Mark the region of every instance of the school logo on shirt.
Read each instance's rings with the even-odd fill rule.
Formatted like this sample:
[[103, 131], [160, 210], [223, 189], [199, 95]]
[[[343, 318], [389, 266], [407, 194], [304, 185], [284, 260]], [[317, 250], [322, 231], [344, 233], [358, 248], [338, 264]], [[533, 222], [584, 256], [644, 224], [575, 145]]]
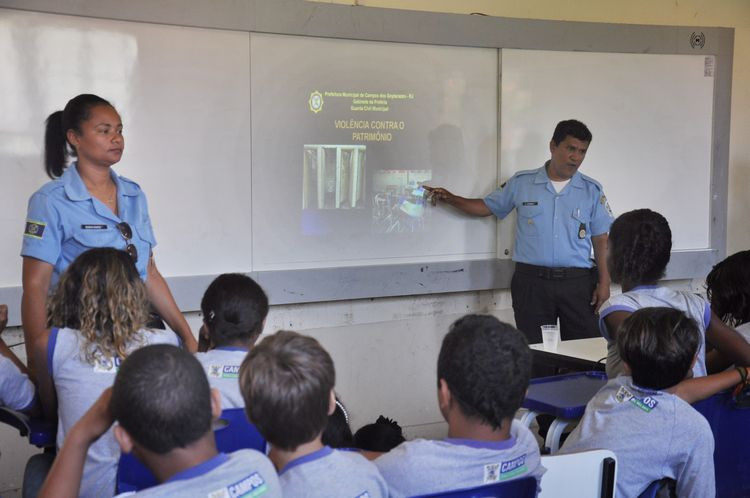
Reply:
[[208, 368], [208, 376], [214, 378], [233, 379], [237, 379], [239, 376], [239, 372], [240, 366], [238, 365], [210, 364]]
[[256, 472], [224, 488], [212, 492], [208, 494], [208, 498], [251, 498], [259, 496], [265, 493], [268, 489], [267, 485], [261, 475]]
[[46, 223], [38, 221], [31, 220], [27, 220], [25, 227], [24, 236], [33, 238], [42, 239], [46, 227]]
[[484, 467], [484, 483], [486, 484], [510, 479], [520, 475], [526, 473], [528, 469], [525, 463], [526, 455], [522, 455], [514, 459], [500, 463], [486, 464]]
[[658, 402], [654, 397], [648, 396], [641, 398], [636, 397], [631, 391], [624, 386], [621, 386], [615, 396], [616, 401], [621, 402], [629, 402], [636, 406], [645, 412], [650, 413], [658, 404]]
[[118, 356], [113, 358], [96, 358], [94, 365], [94, 372], [101, 373], [116, 374], [119, 369], [122, 360]]

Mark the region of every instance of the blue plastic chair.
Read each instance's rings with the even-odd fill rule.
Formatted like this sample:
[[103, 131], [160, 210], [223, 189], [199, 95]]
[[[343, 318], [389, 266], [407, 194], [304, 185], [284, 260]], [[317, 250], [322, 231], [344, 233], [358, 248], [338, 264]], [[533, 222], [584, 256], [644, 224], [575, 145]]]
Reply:
[[545, 444], [550, 450], [550, 454], [555, 454], [559, 449], [561, 436], [565, 428], [583, 415], [587, 403], [607, 382], [606, 372], [590, 371], [531, 379], [525, 399], [522, 403], [522, 407], [528, 410], [521, 418], [521, 422], [528, 427], [538, 414], [547, 414], [556, 417], [548, 430]]
[[26, 414], [3, 407], [0, 410], [0, 422], [11, 426], [17, 429], [22, 437], [28, 437], [30, 444], [42, 448], [54, 448], [56, 443], [56, 433], [57, 427], [55, 423], [39, 418], [33, 418]]
[[537, 480], [533, 477], [526, 477], [524, 478], [490, 484], [481, 486], [426, 495], [422, 495], [420, 498], [535, 498], [537, 489]]
[[750, 496], [750, 467], [747, 463], [750, 459], [750, 408], [737, 407], [730, 392], [726, 391], [694, 404], [693, 407], [705, 417], [711, 426], [715, 441], [714, 460], [716, 487], [716, 496], [724, 498], [745, 498]]
[[[254, 426], [247, 419], [243, 408], [223, 410], [215, 426], [214, 431], [218, 452], [230, 453], [240, 449], [255, 449], [265, 454], [267, 443]], [[142, 490], [159, 484], [154, 475], [139, 461], [131, 454], [122, 454], [119, 462], [117, 474], [117, 492], [121, 493]]]

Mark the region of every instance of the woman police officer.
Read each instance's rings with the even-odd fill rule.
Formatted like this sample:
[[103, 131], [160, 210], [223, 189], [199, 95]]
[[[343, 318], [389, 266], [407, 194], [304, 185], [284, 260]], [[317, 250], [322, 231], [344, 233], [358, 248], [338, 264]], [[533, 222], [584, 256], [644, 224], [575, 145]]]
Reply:
[[[95, 95], [83, 94], [70, 100], [63, 111], [54, 112], [47, 120], [45, 138], [45, 170], [52, 179], [30, 197], [21, 253], [23, 257], [23, 283], [22, 318], [28, 358], [33, 358], [31, 351], [46, 347], [48, 332], [46, 325], [46, 301], [50, 288], [56, 284], [60, 275], [79, 254], [93, 247], [112, 247], [125, 250], [134, 260], [139, 273], [146, 284], [149, 299], [154, 309], [180, 337], [188, 350], [195, 351], [197, 344], [164, 279], [157, 269], [151, 251], [156, 243], [152, 230], [145, 195], [136, 183], [117, 175], [110, 167], [121, 159], [124, 148], [121, 117], [109, 102]], [[69, 155], [78, 159], [67, 167]]]

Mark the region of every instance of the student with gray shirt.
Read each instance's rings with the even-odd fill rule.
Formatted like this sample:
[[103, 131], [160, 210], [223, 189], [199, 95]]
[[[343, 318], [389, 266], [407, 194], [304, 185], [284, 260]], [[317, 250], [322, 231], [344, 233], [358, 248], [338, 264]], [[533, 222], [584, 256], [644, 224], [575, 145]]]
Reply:
[[218, 453], [211, 422], [221, 414], [219, 392], [210, 388], [200, 363], [189, 353], [171, 345], [151, 345], [133, 352], [121, 365], [112, 388], [106, 390], [83, 417], [71, 430], [45, 482], [40, 498], [77, 496], [86, 452], [93, 442], [110, 428], [115, 420], [114, 435], [123, 452], [135, 454], [162, 484], [137, 492], [133, 496], [156, 497], [215, 497], [246, 496], [276, 498], [282, 497], [277, 476], [271, 462], [260, 452], [247, 449], [228, 454]]
[[314, 338], [287, 331], [281, 331], [263, 340], [251, 350], [240, 369], [240, 388], [244, 396], [247, 416], [270, 444], [269, 457], [277, 469], [284, 496], [288, 498], [366, 497], [373, 498], [388, 496], [388, 489], [376, 466], [357, 452], [336, 450], [324, 445], [321, 439], [330, 414], [335, 410], [335, 370], [331, 357]]
[[513, 418], [523, 399], [529, 383], [531, 356], [524, 334], [491, 316], [467, 315], [454, 323], [443, 340], [438, 360], [438, 405], [449, 426], [448, 438], [439, 441], [421, 440], [407, 441], [376, 459], [375, 463], [386, 480], [392, 497], [402, 497], [435, 493], [479, 486], [533, 475], [539, 483], [545, 470], [541, 465], [539, 448], [532, 433]]
[[196, 353], [196, 357], [202, 364], [208, 377], [210, 385], [221, 393], [223, 409], [238, 408], [244, 407], [244, 401], [240, 392], [238, 378], [241, 363], [262, 332], [269, 307], [268, 299], [262, 288], [251, 278], [241, 274], [221, 274], [209, 285], [201, 301], [201, 309], [203, 316], [203, 325], [200, 331], [199, 349], [203, 351]]
[[[564, 443], [561, 454], [600, 448], [612, 450], [618, 457], [617, 496], [638, 497], [653, 481], [669, 478], [675, 480], [677, 497], [710, 498], [715, 496], [715, 484], [713, 455], [714, 443], [712, 432], [706, 419], [676, 394], [680, 382], [689, 375], [697, 354], [701, 337], [696, 323], [682, 312], [671, 308], [643, 308], [630, 315], [618, 330], [617, 346], [627, 373], [610, 380], [588, 403], [583, 418]], [[721, 376], [739, 376], [734, 371], [694, 380], [700, 382]], [[716, 385], [715, 392], [725, 386]]]
[[615, 220], [610, 229], [607, 259], [612, 281], [621, 284], [623, 293], [608, 299], [600, 308], [600, 331], [608, 341], [607, 374], [610, 379], [624, 372], [624, 368], [616, 346], [618, 328], [628, 315], [639, 309], [650, 307], [669, 307], [680, 310], [696, 322], [701, 338], [693, 373], [697, 377], [706, 375], [705, 348], [706, 343], [710, 344], [729, 362], [750, 367], [750, 345], [734, 330], [726, 325], [711, 309], [707, 301], [694, 293], [669, 289], [658, 285], [658, 281], [664, 276], [669, 261], [672, 244], [672, 234], [667, 220], [659, 213], [646, 209], [639, 209], [622, 214]]
[[[150, 344], [164, 343], [178, 345], [178, 337], [171, 331], [154, 331], [144, 328], [148, 318], [148, 301], [146, 287], [140, 278], [133, 260], [126, 252], [111, 248], [98, 248], [81, 253], [64, 272], [48, 304], [48, 324], [51, 328], [47, 342], [46, 357], [37, 358], [39, 389], [42, 405], [48, 418], [57, 418], [57, 447], [60, 448], [72, 427], [87, 411], [106, 388], [112, 386], [121, 361], [137, 348]], [[120, 452], [112, 433], [108, 431], [91, 446], [86, 459], [80, 491], [80, 497], [110, 496], [114, 493], [116, 473]]]

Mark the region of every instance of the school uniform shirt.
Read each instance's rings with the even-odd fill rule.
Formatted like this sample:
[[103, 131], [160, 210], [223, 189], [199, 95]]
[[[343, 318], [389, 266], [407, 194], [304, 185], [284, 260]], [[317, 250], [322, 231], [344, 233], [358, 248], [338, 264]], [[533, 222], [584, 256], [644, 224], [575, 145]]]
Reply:
[[117, 496], [131, 496], [155, 498], [160, 497], [170, 498], [174, 497], [189, 498], [221, 498], [250, 497], [280, 498], [282, 494], [278, 477], [270, 460], [260, 452], [250, 449], [244, 449], [228, 454], [221, 453], [203, 463], [174, 475], [162, 484], [133, 493], [125, 493]]
[[515, 208], [517, 216], [513, 261], [548, 267], [568, 267], [591, 268], [591, 237], [607, 233], [614, 219], [601, 186], [597, 181], [579, 172], [575, 173], [568, 183], [558, 194], [548, 176], [545, 165], [537, 169], [521, 171], [515, 174], [499, 189], [484, 198], [484, 203], [501, 220]]
[[[94, 403], [105, 389], [112, 386], [120, 363], [120, 359], [97, 360], [93, 365], [87, 362], [82, 351], [83, 341], [78, 330], [66, 328], [58, 329], [52, 328], [48, 342], [47, 363], [57, 393], [58, 413], [57, 448], [62, 447], [66, 435], [74, 425]], [[86, 458], [79, 497], [95, 497], [110, 496], [114, 495], [117, 464], [120, 456], [120, 449], [110, 429], [94, 443], [90, 447]], [[178, 345], [178, 339], [174, 332], [161, 330], [150, 331], [145, 329], [140, 331], [138, 337], [128, 347], [129, 351], [151, 344], [167, 344]]]
[[[145, 282], [147, 275], [147, 266], [152, 249], [156, 246], [145, 196], [138, 184], [109, 170], [117, 189], [117, 204], [119, 213], [115, 213], [88, 192], [74, 164], [69, 166], [60, 177], [43, 185], [29, 200], [21, 253], [22, 256], [35, 258], [53, 265], [51, 288], [55, 286], [61, 274], [80, 253], [92, 248], [110, 247], [124, 250], [129, 242], [136, 246], [138, 253], [136, 266], [141, 277]], [[131, 225], [132, 239], [127, 242], [116, 225], [124, 221]]]
[[22, 373], [10, 359], [4, 356], [0, 355], [0, 406], [6, 407], [18, 411], [26, 411], [30, 409], [34, 403], [35, 399], [35, 388], [33, 383], [29, 380], [28, 376]]
[[373, 461], [387, 482], [391, 497], [406, 497], [475, 487], [518, 478], [534, 476], [539, 484], [545, 470], [542, 466], [538, 444], [528, 428], [513, 419], [510, 432], [510, 438], [504, 441], [484, 441], [465, 439], [428, 440], [420, 439], [405, 442]]
[[279, 473], [279, 479], [285, 498], [326, 498], [330, 497], [345, 498], [369, 498], [388, 497], [388, 489], [386, 483], [375, 465], [357, 452], [335, 450], [326, 446], [319, 450], [291, 461]]
[[701, 335], [697, 357], [693, 370], [693, 377], [699, 377], [707, 375], [705, 363], [705, 335], [711, 319], [711, 311], [710, 304], [702, 297], [691, 292], [674, 290], [666, 287], [656, 286], [639, 286], [620, 295], [610, 297], [601, 307], [599, 311], [599, 326], [601, 334], [607, 341], [608, 352], [606, 366], [606, 373], [609, 378], [613, 378], [624, 373], [624, 365], [617, 350], [616, 342], [610, 335], [604, 320], [609, 314], [618, 311], [624, 311], [632, 313], [642, 308], [657, 307], [667, 307], [683, 311], [687, 316], [695, 321]]
[[675, 480], [677, 484], [677, 495], [682, 498], [710, 498], [715, 496], [715, 480], [713, 455], [714, 441], [711, 429], [705, 418], [686, 402], [674, 395], [663, 391], [655, 391], [635, 386], [630, 376], [620, 376], [609, 381], [588, 403], [582, 419], [566, 440], [560, 454], [596, 449], [610, 449], [617, 457], [617, 497], [636, 497], [644, 491], [651, 482], [667, 477]]
[[221, 394], [221, 409], [243, 408], [245, 404], [239, 388], [239, 369], [242, 362], [249, 352], [246, 348], [228, 347], [220, 347], [204, 352], [195, 353], [196, 357], [203, 366], [207, 375], [210, 386], [219, 390]]

